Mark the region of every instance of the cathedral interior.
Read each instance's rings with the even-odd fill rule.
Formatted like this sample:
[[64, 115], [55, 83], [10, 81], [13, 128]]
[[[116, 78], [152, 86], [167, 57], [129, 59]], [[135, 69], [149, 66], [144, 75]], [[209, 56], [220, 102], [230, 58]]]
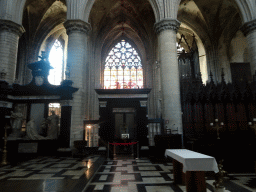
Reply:
[[[256, 4], [255, 0], [54, 0], [0, 0], [0, 140], [1, 163], [0, 168], [0, 192], [53, 191], [59, 192], [122, 191], [158, 192], [163, 191], [192, 191], [196, 192], [220, 191], [243, 192], [256, 191]], [[218, 172], [208, 169], [184, 171], [188, 166], [178, 158], [187, 159], [183, 154], [177, 158], [176, 151], [204, 155], [212, 160]], [[204, 164], [204, 159], [199, 159], [194, 165]]]

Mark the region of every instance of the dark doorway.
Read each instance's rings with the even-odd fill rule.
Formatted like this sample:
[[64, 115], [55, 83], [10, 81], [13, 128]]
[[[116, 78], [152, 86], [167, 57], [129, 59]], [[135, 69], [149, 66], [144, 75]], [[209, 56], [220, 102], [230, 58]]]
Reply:
[[113, 111], [115, 118], [115, 137], [119, 139], [125, 139], [123, 138], [134, 140], [135, 138], [135, 116], [135, 109], [133, 108], [114, 108]]

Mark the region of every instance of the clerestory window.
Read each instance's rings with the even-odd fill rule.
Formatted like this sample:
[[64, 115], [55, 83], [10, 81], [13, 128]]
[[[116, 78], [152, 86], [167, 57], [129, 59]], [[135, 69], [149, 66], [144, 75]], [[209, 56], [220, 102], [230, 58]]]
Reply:
[[121, 42], [117, 43], [112, 49], [109, 53], [105, 61], [104, 76], [104, 89], [138, 89], [143, 88], [143, 70], [141, 62], [141, 59], [137, 52], [129, 43], [124, 40], [121, 40]]

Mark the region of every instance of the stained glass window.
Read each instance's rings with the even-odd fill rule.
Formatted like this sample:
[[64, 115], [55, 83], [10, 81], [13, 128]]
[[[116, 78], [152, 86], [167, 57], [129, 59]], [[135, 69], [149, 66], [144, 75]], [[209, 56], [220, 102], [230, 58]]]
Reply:
[[104, 88], [107, 89], [134, 89], [143, 88], [143, 71], [141, 61], [141, 59], [137, 52], [129, 43], [124, 40], [122, 40], [122, 41], [116, 44], [109, 53], [105, 61], [104, 76]]

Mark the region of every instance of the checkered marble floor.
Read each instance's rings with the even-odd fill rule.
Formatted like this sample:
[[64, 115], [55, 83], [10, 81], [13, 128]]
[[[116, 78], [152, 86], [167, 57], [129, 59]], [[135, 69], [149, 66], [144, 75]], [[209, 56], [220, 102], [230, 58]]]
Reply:
[[31, 160], [14, 167], [10, 165], [6, 166], [0, 168], [0, 180], [26, 180], [49, 179], [63, 179], [67, 178], [72, 179], [79, 179], [93, 162], [94, 162], [100, 157], [98, 156], [94, 157], [90, 157], [83, 159], [66, 158], [44, 157]]
[[30, 160], [22, 163], [16, 166], [9, 165], [0, 167], [0, 191], [3, 192], [7, 191], [12, 192], [18, 191], [19, 192], [38, 192], [44, 191], [47, 192], [55, 192], [82, 191], [89, 180], [104, 161], [105, 158], [95, 155], [84, 158], [58, 157], [43, 157]]
[[[100, 192], [168, 192], [181, 192], [185, 191], [185, 186], [173, 184], [173, 166], [171, 162], [161, 163], [153, 163], [147, 158], [137, 160], [133, 159], [113, 160], [107, 160], [103, 157], [96, 155], [85, 158], [57, 157], [43, 157], [30, 160], [17, 165], [18, 166], [4, 166], [0, 167], [0, 191], [3, 192], [89, 192], [93, 191]], [[256, 174], [229, 174], [228, 180], [225, 182], [226, 192], [247, 192], [256, 191]], [[211, 174], [207, 174], [206, 180], [207, 184], [207, 192], [214, 191], [213, 184], [214, 180]]]
[[[106, 160], [95, 175], [88, 185], [85, 192], [133, 192], [181, 192], [186, 191], [186, 187], [181, 185], [177, 185], [173, 184], [173, 166], [171, 162], [162, 164], [152, 163], [148, 158], [136, 160], [135, 159], [113, 160]], [[232, 175], [228, 177], [225, 183], [225, 188], [226, 192], [247, 192], [256, 191], [256, 174], [240, 175]], [[213, 174], [209, 173], [206, 178], [207, 192], [214, 191], [214, 187], [213, 183], [214, 181]]]

